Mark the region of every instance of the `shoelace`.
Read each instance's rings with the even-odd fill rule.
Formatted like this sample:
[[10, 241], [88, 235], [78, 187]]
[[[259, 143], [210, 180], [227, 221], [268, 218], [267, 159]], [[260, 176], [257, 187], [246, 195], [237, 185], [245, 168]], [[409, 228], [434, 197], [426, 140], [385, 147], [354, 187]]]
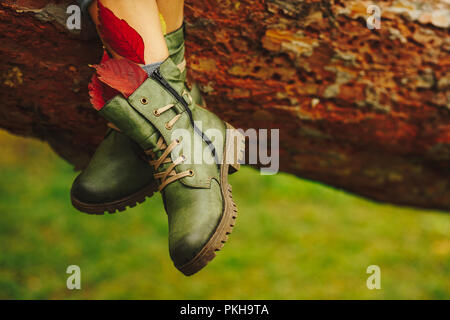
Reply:
[[[147, 150], [144, 152], [154, 160], [149, 160], [149, 164], [153, 166], [156, 172], [162, 164], [171, 163], [164, 172], [157, 173], [153, 174], [155, 179], [160, 179], [159, 187], [159, 191], [163, 190], [167, 185], [175, 181], [187, 176], [194, 176], [194, 170], [189, 170], [178, 173], [175, 172], [175, 167], [186, 160], [184, 155], [179, 156], [173, 163], [170, 154], [175, 147], [181, 143], [179, 139], [172, 141], [168, 147], [161, 135], [157, 142], [157, 149], [163, 152], [159, 158], [155, 161], [156, 155], [153, 150]], [[163, 113], [168, 110], [175, 106], [175, 104], [170, 104], [163, 107], [159, 108], [154, 111], [154, 115], [158, 117]], [[165, 125], [168, 130], [171, 130], [176, 121], [180, 118], [181, 114], [178, 114], [168, 122]]]
[[[161, 191], [169, 184], [184, 177], [194, 175], [194, 171], [190, 169], [176, 174], [175, 167], [186, 160], [184, 155], [179, 156], [173, 163], [171, 159], [170, 154], [175, 147], [180, 144], [180, 140], [177, 139], [171, 142], [171, 143], [168, 147], [164, 141], [164, 139], [161, 135], [157, 142], [157, 149], [163, 152], [159, 158], [155, 161], [156, 155], [153, 150], [146, 150], [145, 154], [149, 156], [152, 160], [148, 163], [153, 166], [156, 172], [162, 164], [171, 163], [171, 165], [163, 172], [153, 174], [156, 180], [161, 179], [158, 190]], [[154, 115], [158, 117], [163, 113], [175, 106], [175, 104], [169, 104], [154, 111]], [[178, 114], [164, 125], [169, 130], [171, 130], [173, 126], [182, 114]], [[192, 97], [185, 89], [181, 96], [187, 96], [192, 104]], [[120, 132], [122, 131], [112, 123], [108, 123], [108, 127]]]

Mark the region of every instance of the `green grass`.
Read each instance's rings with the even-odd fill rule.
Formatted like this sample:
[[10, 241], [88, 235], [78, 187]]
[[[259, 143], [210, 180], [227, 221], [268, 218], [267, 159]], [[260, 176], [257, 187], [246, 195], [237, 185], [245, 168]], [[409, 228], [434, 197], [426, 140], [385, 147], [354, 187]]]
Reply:
[[[193, 277], [185, 277], [174, 268], [168, 254], [166, 215], [158, 194], [136, 208], [115, 215], [91, 216], [80, 213], [71, 207], [69, 196], [70, 186], [76, 175], [71, 166], [59, 158], [43, 143], [10, 136], [2, 133], [0, 139], [2, 150], [0, 157], [0, 299], [288, 299], [450, 299], [450, 215], [440, 212], [408, 209], [374, 203], [319, 184], [305, 181], [289, 175], [261, 176], [256, 170], [245, 168], [231, 178], [234, 196], [239, 208], [238, 221], [230, 240], [209, 266]], [[69, 291], [66, 287], [66, 268], [73, 264], [80, 265], [82, 274], [82, 290]], [[381, 267], [381, 290], [368, 290], [366, 286], [366, 267], [373, 264]]]

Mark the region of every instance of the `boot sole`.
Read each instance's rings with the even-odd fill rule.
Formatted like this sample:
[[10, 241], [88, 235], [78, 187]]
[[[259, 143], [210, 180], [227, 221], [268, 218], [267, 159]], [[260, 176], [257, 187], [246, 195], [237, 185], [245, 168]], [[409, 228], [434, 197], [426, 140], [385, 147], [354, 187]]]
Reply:
[[78, 210], [85, 213], [89, 214], [102, 215], [106, 213], [112, 214], [117, 212], [117, 211], [121, 212], [127, 209], [127, 207], [131, 208], [145, 201], [147, 197], [151, 197], [158, 189], [156, 180], [148, 185], [137, 192], [127, 197], [114, 201], [96, 204], [86, 203], [79, 200], [75, 198], [71, 192], [71, 201], [73, 206]]
[[[245, 137], [230, 125], [226, 122], [226, 128], [235, 131], [229, 136], [230, 130], [227, 130], [226, 143], [223, 156], [225, 160], [221, 167], [221, 190], [224, 201], [224, 209], [221, 220], [214, 233], [210, 239], [198, 254], [187, 263], [181, 266], [176, 266], [184, 275], [189, 276], [195, 274], [203, 268], [216, 256], [216, 252], [221, 250], [227, 240], [229, 235], [234, 227], [237, 216], [237, 208], [232, 197], [232, 188], [228, 181], [228, 174], [232, 174], [236, 172], [240, 169], [240, 162], [244, 161], [245, 149]], [[229, 158], [231, 154], [232, 158]]]

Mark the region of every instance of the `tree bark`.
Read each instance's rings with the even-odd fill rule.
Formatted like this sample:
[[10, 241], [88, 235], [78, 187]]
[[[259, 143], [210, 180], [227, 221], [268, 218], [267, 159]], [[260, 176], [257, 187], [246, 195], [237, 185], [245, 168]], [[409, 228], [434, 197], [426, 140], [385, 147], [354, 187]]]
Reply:
[[[382, 11], [381, 28], [372, 30], [367, 27], [367, 8], [373, 1], [241, 0], [209, 0], [199, 1], [187, 0], [186, 4], [187, 56], [190, 79], [200, 84], [209, 108], [239, 129], [256, 128], [280, 129], [280, 170], [305, 178], [318, 181], [379, 201], [403, 205], [450, 210], [450, 42], [449, 31], [450, 9], [447, 1], [415, 1], [409, 0], [375, 1]], [[0, 126], [15, 134], [39, 138], [48, 142], [57, 153], [78, 168], [85, 166], [96, 146], [101, 141], [106, 128], [104, 120], [90, 106], [87, 87], [93, 70], [87, 66], [100, 60], [102, 46], [84, 21], [81, 32], [69, 31], [66, 26], [68, 1], [23, 0], [19, 1], [0, 1], [0, 101]]]

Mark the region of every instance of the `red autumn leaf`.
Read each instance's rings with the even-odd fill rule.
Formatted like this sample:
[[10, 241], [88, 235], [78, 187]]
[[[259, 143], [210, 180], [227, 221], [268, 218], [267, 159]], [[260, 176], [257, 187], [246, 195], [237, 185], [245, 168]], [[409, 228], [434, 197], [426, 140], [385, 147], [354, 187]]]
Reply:
[[100, 63], [106, 62], [107, 60], [111, 59], [108, 54], [106, 50], [104, 50], [103, 53], [103, 55]]
[[[89, 91], [90, 99], [91, 103], [96, 110], [100, 110], [105, 104], [109, 100], [120, 93], [102, 82], [98, 78], [97, 74], [94, 74], [92, 77], [88, 87]], [[105, 50], [101, 59], [101, 63], [105, 62], [111, 59]]]
[[111, 59], [93, 67], [96, 68], [99, 79], [101, 81], [110, 87], [120, 92], [123, 96], [127, 98], [138, 88], [139, 88], [148, 77], [147, 73], [139, 66], [132, 62], [126, 59]]
[[94, 74], [91, 79], [91, 81], [88, 86], [91, 103], [96, 110], [102, 109], [105, 104], [110, 100], [121, 93], [110, 87], [104, 83], [99, 80], [97, 74]]
[[97, 110], [100, 110], [105, 104], [105, 100], [103, 96], [103, 88], [104, 84], [98, 80], [98, 78], [96, 74], [94, 74], [91, 79], [91, 81], [88, 86], [89, 93], [92, 106]]
[[100, 25], [99, 27], [102, 37], [111, 48], [119, 55], [139, 64], [145, 64], [144, 59], [144, 43], [142, 38], [137, 31], [130, 26], [126, 21], [115, 16], [115, 14], [110, 10], [102, 5], [100, 1], [98, 1], [99, 17]]
[[103, 84], [104, 85], [103, 92], [103, 96], [105, 100], [105, 102], [107, 102], [116, 96], [120, 94], [120, 92], [112, 88], [107, 85]]

